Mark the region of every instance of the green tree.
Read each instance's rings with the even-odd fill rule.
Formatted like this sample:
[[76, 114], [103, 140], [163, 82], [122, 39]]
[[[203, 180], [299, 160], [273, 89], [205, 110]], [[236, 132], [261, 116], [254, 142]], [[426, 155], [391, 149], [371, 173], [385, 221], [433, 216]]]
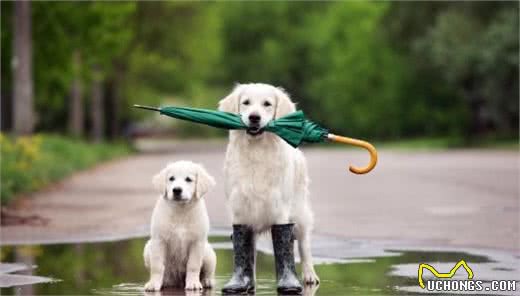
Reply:
[[386, 3], [345, 2], [332, 4], [324, 15], [318, 16], [310, 22], [306, 29], [308, 34], [314, 37], [309, 39], [311, 59], [312, 78], [307, 85], [308, 94], [315, 106], [320, 106], [320, 111], [312, 111], [315, 117], [329, 126], [332, 130], [356, 136], [368, 136], [387, 137], [400, 135], [402, 117], [408, 115], [402, 109], [401, 100], [406, 95], [404, 91], [409, 79], [404, 61], [396, 52], [392, 50], [380, 33], [380, 22], [387, 8]]
[[513, 135], [517, 135], [518, 127], [518, 17], [518, 2], [433, 2], [425, 4], [394, 2], [385, 17], [385, 29], [394, 47], [408, 57], [414, 79], [414, 87], [409, 90], [429, 107], [429, 117], [435, 130], [454, 132], [469, 138], [481, 135], [485, 132]]
[[[101, 67], [101, 76], [104, 80], [112, 71], [112, 61], [124, 53], [132, 37], [132, 28], [129, 24], [135, 7], [135, 3], [83, 2], [34, 2], [32, 6], [32, 12], [30, 16], [33, 32], [31, 40], [35, 49], [33, 56], [33, 75], [36, 113], [38, 114], [36, 127], [41, 130], [65, 130], [69, 103], [66, 99], [70, 95], [73, 82], [83, 81], [86, 85], [92, 80], [91, 67], [95, 64]], [[13, 56], [11, 50], [6, 50], [7, 46], [13, 43], [13, 36], [9, 31], [12, 27], [11, 23], [5, 20], [11, 19], [11, 14], [7, 8], [12, 4], [2, 2], [2, 84], [6, 85], [13, 80], [8, 66]], [[81, 57], [83, 66], [79, 69], [74, 60], [76, 53]]]
[[309, 39], [314, 38], [309, 30], [314, 24], [307, 22], [312, 17], [322, 15], [330, 4], [322, 2], [258, 2], [252, 3], [239, 2], [235, 3], [220, 3], [219, 12], [223, 21], [221, 32], [223, 45], [222, 68], [224, 73], [221, 77], [222, 84], [227, 85], [228, 90], [234, 82], [264, 82], [284, 87], [302, 107], [307, 106], [308, 96], [305, 90], [305, 84], [308, 79], [312, 79], [314, 75], [309, 68], [310, 54]]
[[518, 35], [518, 9], [506, 9], [498, 11], [495, 19], [486, 24], [476, 17], [457, 9], [451, 9], [438, 16], [434, 25], [423, 38], [417, 40], [415, 51], [420, 53], [429, 61], [432, 68], [442, 74], [442, 80], [449, 84], [464, 98], [468, 105], [471, 117], [469, 131], [473, 134], [478, 134], [490, 130], [509, 132], [518, 128]]

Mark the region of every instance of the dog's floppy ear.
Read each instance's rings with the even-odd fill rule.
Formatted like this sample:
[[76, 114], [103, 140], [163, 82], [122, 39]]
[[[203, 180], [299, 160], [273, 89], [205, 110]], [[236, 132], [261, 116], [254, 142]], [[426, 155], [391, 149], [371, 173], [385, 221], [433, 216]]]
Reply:
[[152, 178], [152, 183], [155, 189], [161, 193], [165, 190], [166, 182], [166, 177], [167, 167], [163, 169]]
[[291, 113], [296, 111], [296, 107], [289, 97], [289, 95], [281, 88], [276, 88], [275, 92], [277, 100], [276, 103], [275, 115], [275, 119], [277, 119]]
[[200, 198], [208, 192], [216, 183], [213, 177], [210, 175], [208, 173], [202, 165], [197, 165], [196, 187], [195, 192], [195, 197]]
[[239, 84], [237, 84], [231, 93], [227, 96], [218, 102], [218, 110], [224, 112], [235, 113], [235, 114], [239, 112], [239, 88], [242, 86]]

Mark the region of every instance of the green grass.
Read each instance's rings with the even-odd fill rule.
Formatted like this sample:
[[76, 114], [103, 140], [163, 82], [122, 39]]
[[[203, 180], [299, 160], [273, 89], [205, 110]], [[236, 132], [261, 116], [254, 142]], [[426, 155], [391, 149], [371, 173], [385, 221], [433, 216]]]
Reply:
[[94, 144], [78, 139], [73, 139], [62, 136], [42, 134], [28, 137], [15, 138], [4, 135], [0, 135], [1, 165], [0, 169], [1, 177], [1, 201], [3, 205], [10, 203], [18, 196], [38, 190], [51, 183], [59, 180], [76, 171], [90, 167], [97, 163], [128, 154], [132, 151], [126, 143], [106, 143]]
[[[461, 138], [453, 137], [423, 137], [421, 138], [404, 139], [384, 141], [376, 141], [370, 142], [378, 149], [409, 150], [417, 150], [419, 151], [455, 149], [462, 148], [471, 148], [511, 150], [520, 150], [519, 139], [503, 138], [482, 138], [468, 142]], [[354, 146], [346, 146], [342, 144], [330, 143], [326, 145], [316, 145], [315, 147], [344, 148], [348, 147], [356, 149]]]
[[378, 142], [376, 147], [391, 149], [418, 150], [440, 150], [444, 149], [465, 147], [464, 140], [457, 138], [441, 137], [443, 138], [424, 138], [404, 139]]
[[520, 147], [518, 139], [504, 138], [506, 139], [496, 138], [482, 138], [471, 141], [466, 141], [461, 138], [440, 137], [436, 138], [424, 138], [406, 139], [383, 142], [376, 143], [378, 147], [392, 149], [417, 150], [438, 150], [454, 148], [475, 148], [498, 149], [518, 150]]

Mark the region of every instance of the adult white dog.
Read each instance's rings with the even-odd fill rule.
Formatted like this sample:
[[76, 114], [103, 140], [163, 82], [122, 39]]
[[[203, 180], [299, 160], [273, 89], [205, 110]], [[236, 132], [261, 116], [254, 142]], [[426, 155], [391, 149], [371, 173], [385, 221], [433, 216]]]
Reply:
[[216, 254], [208, 242], [209, 220], [203, 196], [215, 183], [214, 179], [208, 174], [202, 166], [189, 161], [180, 161], [170, 164], [153, 178], [153, 184], [160, 193], [151, 217], [151, 238], [146, 244], [144, 250], [144, 258], [145, 266], [150, 270], [150, 279], [145, 286], [145, 291], [158, 291], [167, 286], [184, 287], [188, 290], [198, 290], [203, 288], [211, 288], [214, 284], [214, 276], [216, 264]]
[[[242, 120], [249, 128], [245, 130], [233, 130], [229, 132], [229, 143], [227, 149], [224, 168], [226, 179], [225, 187], [234, 229], [233, 235], [235, 271], [231, 280], [222, 290], [227, 293], [236, 293], [254, 290], [254, 256], [249, 254], [254, 253], [255, 235], [270, 229], [273, 237], [278, 278], [278, 290], [282, 293], [301, 293], [301, 286], [294, 275], [294, 259], [286, 258], [278, 253], [292, 252], [293, 241], [292, 232], [298, 241], [300, 258], [302, 262], [303, 280], [306, 284], [315, 284], [319, 282], [313, 266], [310, 244], [313, 220], [308, 190], [309, 181], [305, 158], [301, 151], [292, 147], [276, 135], [262, 131], [268, 122], [295, 111], [295, 105], [283, 90], [264, 83], [238, 84], [231, 93], [219, 102], [219, 110], [239, 114]], [[290, 241], [281, 242], [283, 236], [291, 237]]]

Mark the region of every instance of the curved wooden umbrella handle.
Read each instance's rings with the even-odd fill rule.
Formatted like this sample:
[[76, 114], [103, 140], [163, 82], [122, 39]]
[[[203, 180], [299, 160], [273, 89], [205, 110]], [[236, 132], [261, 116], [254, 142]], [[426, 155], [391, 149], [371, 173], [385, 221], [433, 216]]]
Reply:
[[363, 168], [353, 167], [355, 166], [349, 166], [349, 170], [353, 173], [358, 174], [365, 174], [369, 172], [376, 166], [378, 158], [377, 151], [373, 145], [365, 141], [360, 140], [342, 136], [335, 135], [328, 133], [328, 139], [333, 141], [356, 146], [364, 148], [368, 150], [370, 154], [370, 160], [369, 165]]

